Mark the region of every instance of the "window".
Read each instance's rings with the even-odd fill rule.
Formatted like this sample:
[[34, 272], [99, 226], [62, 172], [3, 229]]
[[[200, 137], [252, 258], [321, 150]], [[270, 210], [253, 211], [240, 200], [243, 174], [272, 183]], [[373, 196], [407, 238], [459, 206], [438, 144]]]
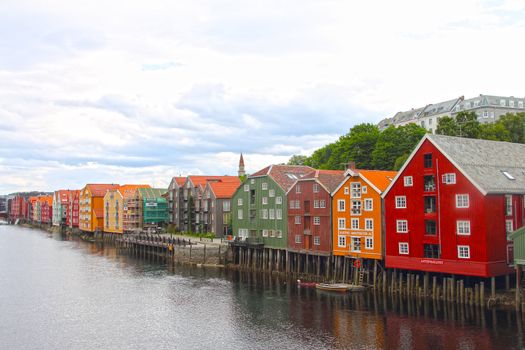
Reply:
[[267, 190], [268, 188], [268, 184], [264, 182], [263, 182], [261, 186], [262, 190]]
[[268, 230], [264, 229], [266, 230], [262, 230], [262, 237], [268, 237]]
[[301, 216], [295, 216], [295, 224], [301, 224]]
[[367, 186], [362, 186], [362, 193], [366, 194], [367, 192]]
[[509, 107], [514, 107], [515, 103], [514, 105], [514, 100], [509, 100]]
[[396, 221], [397, 231], [399, 233], [407, 233], [408, 231], [408, 224], [407, 220], [398, 220]]
[[281, 220], [282, 218], [282, 209], [276, 209], [276, 219]]
[[340, 212], [344, 212], [345, 210], [345, 200], [338, 200], [338, 211]]
[[349, 187], [344, 187], [344, 194], [349, 194]]
[[365, 199], [364, 202], [364, 210], [367, 211], [372, 211], [373, 209], [373, 199]]
[[504, 107], [506, 105], [506, 101], [504, 99], [500, 99], [500, 106]]
[[462, 220], [463, 221], [457, 221], [457, 234], [460, 235], [470, 235], [471, 232], [470, 227], [470, 221], [466, 221]]
[[282, 238], [282, 231], [281, 230], [277, 230], [276, 232], [277, 238]]
[[314, 200], [314, 208], [319, 208], [319, 200]]
[[266, 197], [262, 197], [262, 203], [263, 205], [267, 205], [268, 203], [268, 198]]
[[343, 218], [339, 218], [338, 221], [338, 228], [341, 229], [345, 229], [346, 227], [346, 220]]
[[276, 200], [276, 204], [282, 204], [282, 198], [281, 196], [277, 196], [275, 202]]
[[313, 192], [315, 193], [319, 192], [319, 185], [316, 183], [314, 183], [313, 186]]
[[346, 237], [344, 236], [338, 236], [338, 247], [346, 247]]
[[513, 211], [512, 210], [512, 195], [505, 195], [505, 206], [506, 214], [507, 216], [511, 216]]
[[238, 206], [242, 206], [243, 204], [243, 199], [242, 198], [238, 198]]
[[269, 219], [273, 220], [274, 218], [275, 220], [275, 209], [271, 208], [270, 210], [269, 208]]
[[361, 215], [361, 201], [357, 200], [352, 200], [352, 206], [351, 211], [352, 215]]
[[518, 108], [523, 108], [524, 106], [524, 105], [523, 101], [518, 101]]
[[351, 250], [355, 252], [360, 252], [361, 250], [361, 238], [359, 237], [352, 237], [351, 240]]
[[436, 244], [424, 244], [424, 258], [439, 259], [440, 257], [440, 246]]
[[435, 220], [425, 220], [425, 234], [431, 235], [435, 235], [437, 231], [437, 227], [436, 222]]
[[485, 110], [484, 112], [483, 110], [483, 117], [486, 118], [489, 116], [489, 112]]
[[320, 217], [314, 217], [314, 225], [320, 225]]
[[274, 230], [269, 230], [269, 236], [271, 237], [275, 237], [276, 234]]
[[313, 239], [314, 245], [320, 245], [320, 236], [314, 236], [314, 241]]
[[295, 235], [295, 243], [301, 243], [301, 235]]
[[399, 243], [399, 254], [402, 255], [408, 255], [409, 253], [409, 247], [408, 243]]
[[394, 207], [399, 208], [406, 208], [406, 196], [396, 196], [395, 199], [396, 203], [395, 204], [396, 206]]
[[301, 186], [302, 185], [298, 184], [296, 186], [296, 193], [301, 193]]
[[513, 232], [514, 228], [513, 230], [513, 220], [506, 220], [506, 232], [508, 233]]
[[469, 208], [469, 195], [467, 194], [457, 194], [456, 197], [456, 208]]
[[365, 219], [365, 230], [373, 230], [373, 219], [369, 218]]
[[424, 168], [432, 168], [432, 154], [430, 153], [428, 154], [424, 154]]
[[250, 188], [248, 184], [247, 184], [245, 185], [244, 186], [244, 191], [247, 192], [248, 192]]
[[470, 258], [470, 247], [468, 246], [458, 246], [458, 258], [461, 258], [466, 259]]
[[373, 249], [373, 238], [371, 237], [366, 237], [365, 240], [365, 248], [368, 249]]
[[295, 202], [294, 200], [290, 200], [289, 204], [289, 208], [292, 209], [296, 208], [295, 207]]
[[455, 184], [456, 182], [456, 174], [454, 173], [447, 173], [442, 175], [442, 182], [445, 184]]
[[268, 210], [266, 209], [261, 209], [261, 218], [264, 219], [268, 219]]
[[404, 176], [404, 186], [407, 187], [413, 186], [413, 177], [411, 176]]
[[356, 182], [351, 184], [351, 198], [360, 198], [361, 196], [361, 184], [358, 182]]
[[238, 209], [238, 219], [241, 220], [243, 219], [243, 211], [242, 209]]
[[320, 200], [320, 208], [326, 208], [326, 201], [324, 200]]
[[432, 192], [436, 190], [435, 180], [433, 175], [426, 175], [428, 176], [424, 176], [424, 191], [427, 192]]
[[351, 221], [351, 228], [353, 229], [357, 229], [355, 230], [359, 229], [359, 219], [355, 218], [352, 218]]
[[275, 197], [275, 191], [274, 189], [270, 189], [269, 192], [269, 197]]

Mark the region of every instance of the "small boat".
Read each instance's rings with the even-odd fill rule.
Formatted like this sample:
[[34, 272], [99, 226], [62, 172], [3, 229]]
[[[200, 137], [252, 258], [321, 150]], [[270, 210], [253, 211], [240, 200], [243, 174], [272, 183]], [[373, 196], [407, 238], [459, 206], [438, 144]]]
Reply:
[[300, 287], [309, 287], [313, 288], [317, 286], [318, 283], [314, 282], [304, 282], [299, 279], [297, 281], [297, 285]]
[[340, 283], [330, 284], [332, 283], [319, 283], [315, 285], [317, 289], [325, 291], [343, 292], [352, 291], [364, 291], [365, 287], [364, 286], [348, 284]]

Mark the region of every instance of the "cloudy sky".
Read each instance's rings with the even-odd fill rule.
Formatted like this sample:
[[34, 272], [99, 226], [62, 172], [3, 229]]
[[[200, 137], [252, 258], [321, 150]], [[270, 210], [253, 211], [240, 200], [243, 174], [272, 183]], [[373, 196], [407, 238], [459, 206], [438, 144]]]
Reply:
[[285, 162], [293, 154], [310, 154], [313, 150], [338, 138], [356, 123], [377, 121], [398, 111], [460, 96], [473, 97], [479, 94], [524, 96], [525, 1], [406, 1], [265, 0], [224, 1], [176, 0], [48, 1], [1, 0], [0, 5], [0, 193], [27, 190], [55, 190], [61, 188], [81, 188], [86, 182], [147, 183], [157, 186], [167, 186], [172, 176], [182, 174], [236, 174], [239, 153], [244, 152], [248, 173], [271, 163]]

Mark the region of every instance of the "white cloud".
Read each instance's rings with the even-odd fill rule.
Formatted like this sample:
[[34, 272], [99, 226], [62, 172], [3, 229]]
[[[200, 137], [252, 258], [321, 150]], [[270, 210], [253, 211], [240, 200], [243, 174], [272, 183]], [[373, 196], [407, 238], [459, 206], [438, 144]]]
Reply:
[[243, 151], [250, 173], [270, 163], [286, 162], [292, 153], [308, 154], [318, 147], [334, 140], [358, 122], [376, 122], [401, 110], [463, 95], [470, 97], [480, 93], [525, 96], [519, 44], [525, 36], [524, 6], [522, 1], [418, 1], [414, 0], [353, 2], [341, 1], [267, 1], [263, 3], [232, 1], [177, 1], [153, 0], [146, 3], [123, 1], [7, 1], [0, 3], [0, 31], [11, 34], [0, 37], [0, 82], [0, 193], [18, 190], [53, 190], [60, 187], [79, 187], [88, 181], [151, 182], [162, 184], [178, 173], [203, 173], [234, 174], [237, 169], [238, 153]]

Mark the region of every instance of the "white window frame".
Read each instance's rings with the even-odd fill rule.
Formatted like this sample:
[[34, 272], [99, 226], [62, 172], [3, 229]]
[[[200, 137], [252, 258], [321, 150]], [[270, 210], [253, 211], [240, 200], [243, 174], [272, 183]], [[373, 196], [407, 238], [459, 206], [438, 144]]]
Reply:
[[366, 237], [365, 240], [365, 249], [370, 250], [374, 249], [373, 238], [374, 237]]
[[349, 187], [344, 187], [344, 194], [347, 195], [349, 194]]
[[373, 231], [374, 229], [374, 220], [371, 218], [366, 218], [365, 221], [365, 230], [368, 230]]
[[320, 244], [320, 236], [314, 236], [313, 243], [315, 245], [319, 246]]
[[268, 209], [261, 209], [261, 219], [265, 219], [264, 220], [268, 219]]
[[269, 192], [269, 197], [275, 197], [275, 191], [274, 189], [270, 189]]
[[470, 204], [469, 198], [469, 194], [456, 194], [456, 208], [469, 208], [469, 202]]
[[[470, 246], [466, 245], [459, 245], [457, 246], [457, 250], [458, 258], [461, 259], [470, 259]], [[464, 254], [466, 251], [466, 255]]]
[[275, 218], [275, 209], [271, 208], [270, 207], [268, 214], [269, 212], [269, 218], [270, 220], [274, 220]]
[[316, 217], [318, 216], [314, 217], [313, 221], [314, 225], [320, 225], [320, 217]]
[[346, 205], [345, 204], [345, 200], [340, 200], [342, 199], [338, 200], [338, 212], [344, 212], [345, 210]]
[[250, 188], [251, 187], [247, 184], [244, 185], [244, 190], [245, 192], [249, 192]]
[[[398, 220], [396, 220], [396, 232], [399, 233], [408, 233], [408, 220], [402, 219]], [[404, 229], [403, 231], [403, 227], [404, 225]]]
[[319, 205], [320, 208], [326, 208], [326, 201], [324, 200], [320, 200]]
[[352, 218], [351, 221], [351, 227], [353, 230], [357, 230], [361, 229], [359, 227], [359, 219], [357, 218]]
[[[350, 247], [352, 252], [361, 252], [361, 237], [353, 237], [355, 236], [351, 237], [351, 245]], [[356, 242], [358, 243], [358, 247], [356, 247]]]
[[276, 208], [276, 219], [278, 220], [282, 220], [282, 209], [278, 208], [277, 210]]
[[364, 194], [367, 194], [367, 186], [362, 186], [361, 188], [361, 192]]
[[456, 184], [456, 174], [454, 173], [446, 173], [442, 175], [442, 182], [445, 184]]
[[361, 188], [361, 183], [359, 182], [353, 182], [349, 185], [351, 185], [350, 190], [350, 197], [353, 198], [361, 198], [362, 189]]
[[300, 184], [296, 184], [295, 189], [296, 189], [295, 193], [301, 193], [301, 186]]
[[277, 196], [275, 200], [276, 204], [282, 204], [282, 198], [281, 196]]
[[268, 197], [262, 197], [262, 203], [263, 205], [267, 205], [268, 203]]
[[313, 185], [313, 191], [314, 193], [318, 193], [319, 191], [319, 184], [315, 183]]
[[282, 230], [276, 230], [276, 234], [277, 238], [281, 238], [283, 237], [282, 232]]
[[300, 244], [302, 242], [302, 238], [301, 235], [297, 235], [299, 234], [295, 235], [295, 242], [296, 244]]
[[301, 225], [301, 216], [296, 215], [294, 220], [295, 224], [299, 225], [300, 223]]
[[319, 209], [319, 200], [314, 200], [313, 207], [317, 209], [318, 207]]
[[373, 199], [371, 198], [368, 198], [364, 199], [364, 211], [373, 211]]
[[338, 228], [341, 229], [345, 229], [346, 227], [346, 219], [344, 218], [338, 218]]
[[243, 220], [243, 211], [242, 209], [238, 209], [238, 218], [239, 220]]
[[505, 195], [505, 210], [506, 216], [511, 216], [513, 215], [512, 200], [512, 195]]
[[[398, 245], [398, 249], [399, 255], [409, 255], [409, 243], [407, 242], [399, 242]], [[404, 249], [405, 248], [407, 249]]]
[[351, 207], [350, 209], [351, 215], [355, 216], [356, 215], [361, 215], [362, 213], [362, 205], [360, 200], [352, 200], [351, 203]]
[[509, 233], [514, 231], [514, 223], [512, 219], [506, 219], [505, 222], [506, 232]]
[[469, 220], [457, 220], [456, 223], [456, 231], [457, 235], [460, 235], [467, 236], [471, 235], [471, 225]]
[[267, 229], [263, 229], [262, 232], [262, 237], [268, 237], [268, 231]]
[[407, 196], [395, 196], [395, 208], [397, 209], [401, 209], [401, 208], [405, 209], [407, 208], [406, 197]]
[[261, 189], [263, 190], [267, 190], [268, 188], [268, 183], [264, 182], [261, 184]]
[[338, 247], [342, 247], [342, 248], [346, 247], [346, 236], [340, 235], [338, 237]]

